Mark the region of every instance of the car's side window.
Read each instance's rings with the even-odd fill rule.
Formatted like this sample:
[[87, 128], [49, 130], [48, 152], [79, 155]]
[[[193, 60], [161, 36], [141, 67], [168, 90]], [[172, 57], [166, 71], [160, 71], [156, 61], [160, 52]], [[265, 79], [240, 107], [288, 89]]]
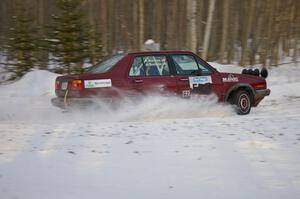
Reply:
[[171, 56], [173, 61], [174, 62], [177, 74], [183, 75], [187, 75], [194, 74], [192, 73], [199, 70], [198, 65], [196, 61], [192, 55], [173, 55]]
[[158, 76], [169, 75], [170, 73], [168, 64], [166, 56], [144, 56], [143, 59], [145, 67], [146, 75], [149, 76]]
[[208, 75], [212, 73], [212, 71], [200, 61], [200, 59], [195, 60], [194, 56], [190, 55], [173, 55], [171, 56], [172, 58], [176, 69], [176, 73], [180, 75], [189, 75], [193, 74], [198, 71], [201, 70], [201, 74], [203, 74]]
[[143, 61], [142, 57], [135, 57], [129, 73], [129, 76], [145, 76], [145, 73]]
[[170, 72], [168, 62], [166, 56], [160, 55], [157, 55], [153, 56], [143, 56], [135, 57], [131, 68], [129, 74], [129, 76], [159, 76], [170, 75]]

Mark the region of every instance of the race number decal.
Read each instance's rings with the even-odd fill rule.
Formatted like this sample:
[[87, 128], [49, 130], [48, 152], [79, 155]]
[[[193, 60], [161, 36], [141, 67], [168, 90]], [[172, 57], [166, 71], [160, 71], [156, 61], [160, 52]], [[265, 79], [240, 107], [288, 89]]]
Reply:
[[100, 79], [98, 80], [85, 80], [84, 82], [85, 88], [95, 88], [108, 87], [112, 87], [112, 83], [111, 79]]
[[190, 96], [190, 90], [183, 90], [182, 93], [183, 98], [189, 98]]
[[211, 76], [192, 76], [194, 77], [189, 77], [189, 84], [191, 89], [196, 88], [194, 87], [199, 87], [199, 85], [209, 84], [213, 83], [212, 82]]

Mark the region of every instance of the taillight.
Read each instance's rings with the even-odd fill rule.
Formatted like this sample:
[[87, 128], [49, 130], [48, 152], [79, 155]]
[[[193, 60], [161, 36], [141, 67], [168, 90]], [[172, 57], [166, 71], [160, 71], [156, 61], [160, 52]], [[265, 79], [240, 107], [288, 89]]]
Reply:
[[71, 86], [72, 90], [76, 91], [75, 90], [81, 91], [82, 89], [83, 91], [84, 86], [83, 88], [83, 81], [81, 80], [72, 80], [72, 82]]
[[55, 90], [59, 90], [61, 86], [60, 87], [60, 83], [61, 82], [57, 81], [55, 83]]

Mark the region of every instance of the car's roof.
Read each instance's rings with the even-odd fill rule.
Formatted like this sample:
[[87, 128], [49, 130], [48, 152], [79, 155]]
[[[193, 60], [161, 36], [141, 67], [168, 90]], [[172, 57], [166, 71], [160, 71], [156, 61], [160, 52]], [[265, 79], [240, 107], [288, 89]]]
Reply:
[[126, 54], [131, 55], [143, 55], [158, 54], [170, 54], [185, 53], [192, 53], [191, 51], [177, 50], [174, 50], [170, 51], [144, 51], [130, 52]]

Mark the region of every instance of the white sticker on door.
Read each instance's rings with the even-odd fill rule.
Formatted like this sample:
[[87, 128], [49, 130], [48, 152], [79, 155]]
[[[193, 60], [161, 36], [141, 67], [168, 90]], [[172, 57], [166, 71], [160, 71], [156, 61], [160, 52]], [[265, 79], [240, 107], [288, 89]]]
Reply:
[[193, 87], [198, 87], [198, 85], [203, 85], [208, 83], [212, 83], [212, 81], [211, 76], [192, 76], [194, 77], [189, 77], [189, 84], [191, 89], [195, 88]]

